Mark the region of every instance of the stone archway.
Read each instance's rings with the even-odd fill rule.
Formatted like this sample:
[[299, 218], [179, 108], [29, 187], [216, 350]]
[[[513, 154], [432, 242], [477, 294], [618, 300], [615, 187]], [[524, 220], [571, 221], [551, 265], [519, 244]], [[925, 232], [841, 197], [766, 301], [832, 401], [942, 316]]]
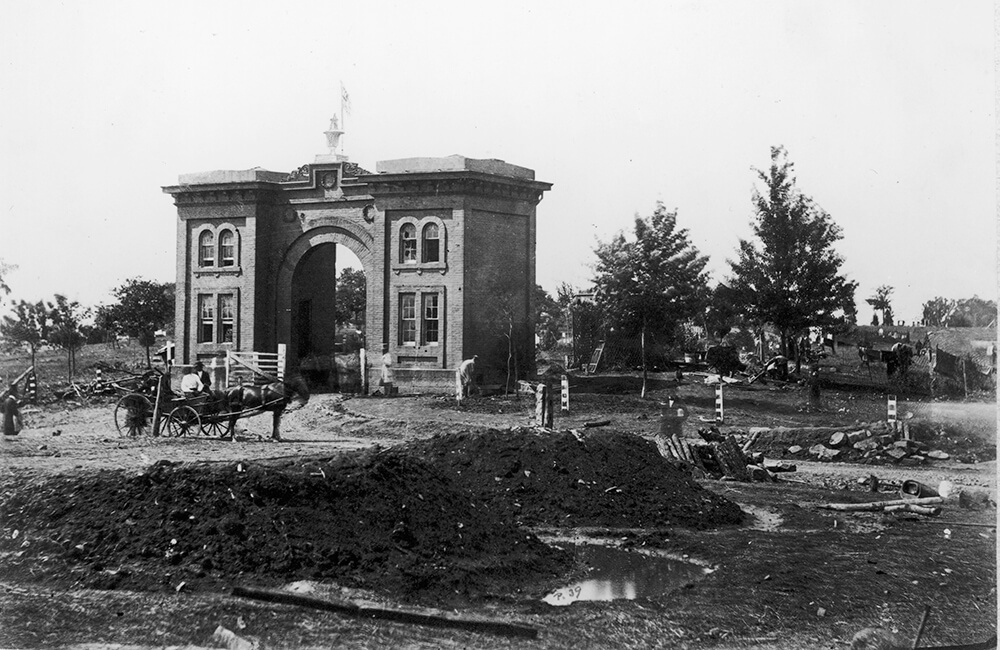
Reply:
[[[323, 288], [315, 283], [332, 282], [336, 279], [326, 270], [336, 262], [335, 244], [342, 245], [355, 254], [363, 267], [368, 287], [366, 299], [367, 313], [364, 334], [374, 333], [379, 336], [379, 324], [374, 321], [372, 284], [380, 281], [380, 271], [375, 267], [371, 235], [361, 228], [344, 219], [325, 219], [327, 225], [316, 226], [305, 231], [289, 245], [278, 269], [275, 287], [276, 327], [277, 341], [289, 344], [287, 365], [291, 368], [298, 368], [299, 358], [311, 350], [301, 350], [303, 335], [321, 347], [333, 340], [328, 332], [303, 334], [304, 330], [299, 324], [300, 319], [310, 317], [302, 313], [303, 309], [314, 307], [313, 303], [300, 299], [320, 296]], [[321, 302], [315, 306], [319, 309], [330, 310], [333, 291], [329, 291], [331, 299], [326, 303]], [[307, 273], [321, 271], [324, 277], [311, 279]]]

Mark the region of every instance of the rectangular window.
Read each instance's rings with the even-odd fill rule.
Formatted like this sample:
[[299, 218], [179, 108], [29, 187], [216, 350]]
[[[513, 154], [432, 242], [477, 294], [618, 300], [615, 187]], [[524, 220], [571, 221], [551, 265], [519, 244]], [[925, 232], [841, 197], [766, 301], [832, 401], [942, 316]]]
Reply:
[[220, 337], [220, 342], [225, 343], [235, 343], [235, 296], [232, 294], [220, 294], [219, 299]]
[[200, 294], [198, 297], [198, 311], [199, 315], [198, 338], [198, 343], [210, 343], [214, 342], [215, 311], [214, 296], [209, 294]]
[[426, 293], [422, 295], [423, 305], [423, 321], [422, 325], [423, 341], [425, 345], [438, 345], [439, 341], [439, 295], [436, 293]]
[[416, 346], [416, 294], [412, 293], [404, 293], [400, 295], [400, 337], [402, 345]]
[[417, 244], [416, 239], [403, 239], [403, 262], [407, 264], [415, 264], [417, 261]]
[[220, 266], [225, 267], [230, 267], [235, 266], [235, 237], [231, 231], [225, 230], [220, 234]]
[[211, 232], [203, 232], [199, 239], [199, 264], [203, 267], [210, 267], [215, 265], [215, 248], [214, 239]]

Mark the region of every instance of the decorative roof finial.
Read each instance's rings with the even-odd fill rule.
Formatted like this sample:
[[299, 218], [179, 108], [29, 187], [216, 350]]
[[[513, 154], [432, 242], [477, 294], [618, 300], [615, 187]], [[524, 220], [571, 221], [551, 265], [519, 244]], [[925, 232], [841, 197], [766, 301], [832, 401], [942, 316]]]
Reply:
[[326, 137], [330, 155], [334, 155], [340, 143], [340, 139], [344, 132], [343, 130], [339, 129], [338, 117], [335, 114], [330, 120], [330, 125], [329, 130], [325, 131]]

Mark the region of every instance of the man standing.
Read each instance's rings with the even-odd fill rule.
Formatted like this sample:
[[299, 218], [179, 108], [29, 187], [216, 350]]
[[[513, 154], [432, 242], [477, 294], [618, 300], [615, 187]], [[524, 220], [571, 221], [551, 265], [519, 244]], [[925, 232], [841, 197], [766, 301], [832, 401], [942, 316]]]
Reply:
[[19, 402], [17, 388], [13, 383], [8, 390], [4, 393], [2, 403], [0, 403], [0, 408], [3, 414], [3, 434], [7, 436], [17, 435], [22, 428], [22, 422], [18, 407]]
[[394, 375], [392, 364], [392, 355], [387, 344], [383, 344], [382, 351], [383, 351], [382, 360], [382, 367], [380, 383], [383, 388], [383, 394], [390, 397], [393, 393]]

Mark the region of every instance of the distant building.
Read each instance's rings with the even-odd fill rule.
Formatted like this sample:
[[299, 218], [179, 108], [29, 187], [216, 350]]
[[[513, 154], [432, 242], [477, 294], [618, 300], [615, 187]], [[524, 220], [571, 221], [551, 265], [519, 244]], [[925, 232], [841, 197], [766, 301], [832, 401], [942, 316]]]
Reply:
[[[507, 322], [512, 323], [518, 344], [533, 351], [532, 292], [535, 282], [536, 207], [551, 184], [534, 180], [534, 171], [497, 160], [477, 160], [456, 155], [440, 158], [413, 158], [378, 162], [374, 175], [334, 152], [288, 174], [258, 169], [182, 174], [177, 185], [162, 188], [177, 205], [175, 333], [178, 363], [224, 356], [227, 350], [273, 352], [279, 343], [286, 343], [289, 370], [294, 372], [300, 359], [333, 354], [336, 335], [334, 308], [337, 243], [347, 247], [359, 258], [366, 274], [365, 346], [369, 351], [368, 379], [377, 387], [383, 349], [392, 354], [396, 385], [411, 391], [449, 389], [454, 383], [453, 371], [463, 359], [479, 354], [479, 381], [497, 383], [505, 380]], [[532, 369], [533, 355], [519, 369], [522, 376]]]

